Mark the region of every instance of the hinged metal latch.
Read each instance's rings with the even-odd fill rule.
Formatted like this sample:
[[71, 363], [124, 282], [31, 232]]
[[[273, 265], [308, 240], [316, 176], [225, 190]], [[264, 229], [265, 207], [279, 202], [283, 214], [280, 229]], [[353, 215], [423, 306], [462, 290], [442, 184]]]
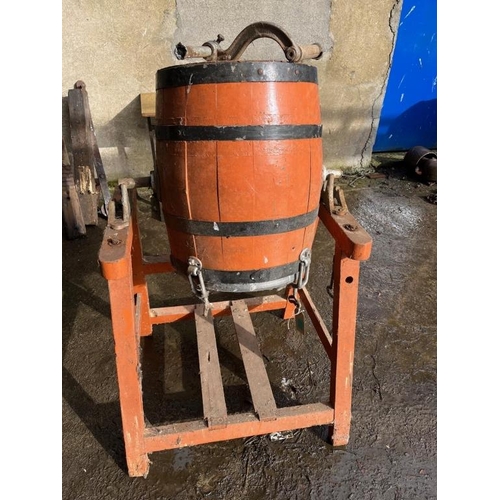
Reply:
[[207, 316], [208, 312], [211, 307], [211, 305], [208, 299], [209, 293], [206, 289], [202, 271], [202, 262], [197, 258], [191, 255], [188, 259], [188, 266], [187, 273], [191, 288], [194, 295], [204, 302], [205, 306], [204, 311], [204, 315]]
[[307, 283], [309, 278], [311, 259], [311, 251], [309, 248], [305, 248], [300, 254], [299, 263], [299, 269], [297, 282], [296, 287], [299, 289], [303, 288]]

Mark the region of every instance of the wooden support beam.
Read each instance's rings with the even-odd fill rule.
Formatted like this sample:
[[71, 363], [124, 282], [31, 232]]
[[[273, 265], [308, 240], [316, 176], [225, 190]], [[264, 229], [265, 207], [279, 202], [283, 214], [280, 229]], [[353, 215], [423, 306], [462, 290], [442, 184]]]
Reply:
[[141, 313], [141, 299], [134, 303], [133, 289], [130, 258], [123, 262], [128, 268], [128, 272], [118, 279], [108, 280], [110, 299], [112, 325], [115, 345], [116, 364], [123, 431], [128, 471], [129, 475], [135, 477], [146, 476], [149, 469], [149, 462], [147, 454], [144, 449], [144, 438], [145, 424], [142, 394], [142, 381], [141, 362], [139, 354], [139, 320]]
[[336, 412], [335, 424], [329, 429], [329, 436], [334, 446], [345, 446], [349, 441], [351, 417], [353, 370], [354, 356], [359, 274], [360, 262], [347, 257], [340, 248], [336, 247], [333, 262], [334, 267], [333, 332], [330, 393], [330, 400]]
[[277, 419], [272, 421], [261, 421], [252, 413], [233, 414], [228, 416], [228, 426], [223, 429], [209, 430], [202, 420], [146, 428], [144, 439], [147, 453], [234, 439], [277, 432], [281, 432], [322, 425], [332, 424], [334, 420], [334, 410], [329, 404], [315, 403], [291, 407], [279, 408], [277, 412]]
[[[158, 324], [171, 323], [180, 320], [189, 320], [194, 318], [195, 305], [172, 306], [150, 309], [151, 324]], [[277, 295], [268, 295], [270, 296], [254, 297], [245, 300], [250, 313], [254, 313], [267, 311], [284, 309], [287, 304], [287, 300]], [[212, 307], [211, 312], [214, 317], [231, 315], [231, 301], [221, 301], [212, 303]]]
[[202, 394], [204, 417], [207, 423], [208, 427], [212, 429], [225, 427], [227, 424], [227, 412], [222, 381], [214, 327], [213, 322], [213, 318], [210, 312], [205, 316], [204, 313], [204, 304], [198, 304], [195, 309], [195, 323], [196, 327], [199, 361]]
[[318, 311], [307, 289], [305, 287], [299, 290], [299, 295], [305, 308], [322, 343], [330, 359], [333, 357], [332, 342], [332, 337]]
[[233, 318], [240, 348], [254, 408], [260, 420], [265, 421], [275, 420], [277, 410], [275, 401], [267, 374], [264, 362], [249, 312], [246, 304], [244, 300], [237, 300], [232, 303], [231, 308]]

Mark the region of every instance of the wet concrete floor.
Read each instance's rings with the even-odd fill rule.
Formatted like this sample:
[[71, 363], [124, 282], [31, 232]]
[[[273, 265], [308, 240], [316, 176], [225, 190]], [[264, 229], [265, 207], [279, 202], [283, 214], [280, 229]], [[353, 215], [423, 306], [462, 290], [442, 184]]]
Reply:
[[[436, 421], [437, 407], [436, 368], [437, 278], [437, 185], [430, 185], [408, 176], [401, 162], [392, 155], [377, 169], [388, 176], [375, 179], [346, 175], [340, 180], [351, 212], [373, 238], [372, 257], [361, 265], [354, 373], [351, 438], [346, 449], [333, 449], [326, 441], [326, 427], [299, 430], [286, 435], [287, 439], [275, 441], [268, 435], [149, 454], [152, 463], [147, 478], [129, 478], [125, 461], [107, 285], [99, 270], [98, 254], [106, 221], [102, 219], [97, 227], [88, 227], [87, 238], [63, 242], [62, 279], [63, 283], [62, 452], [62, 500], [151, 499], [305, 499], [434, 499], [437, 495]], [[202, 417], [202, 406], [194, 325], [186, 322], [156, 327], [152, 336], [143, 339], [143, 384], [145, 415], [152, 424]], [[272, 312], [252, 316], [278, 407], [328, 399], [329, 364], [322, 346], [308, 321], [304, 335]], [[232, 324], [225, 317], [216, 321], [223, 380], [229, 412], [251, 411], [249, 392]], [[331, 299], [325, 290], [329, 282], [334, 242], [320, 223], [313, 252], [309, 290], [327, 326], [331, 325]], [[141, 188], [139, 202], [141, 232], [145, 254], [169, 253], [164, 225], [151, 215], [150, 190]], [[178, 275], [150, 277], [148, 284], [152, 308], [186, 298], [192, 302], [188, 283]]]

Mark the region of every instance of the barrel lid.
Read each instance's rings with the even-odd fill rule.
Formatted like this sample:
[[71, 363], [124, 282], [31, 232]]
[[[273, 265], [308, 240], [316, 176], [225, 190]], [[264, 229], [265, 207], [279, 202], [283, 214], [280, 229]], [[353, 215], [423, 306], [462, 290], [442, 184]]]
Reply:
[[276, 61], [231, 61], [227, 62], [210, 62], [196, 63], [166, 67], [157, 71], [156, 78], [156, 90], [182, 86], [201, 84], [249, 82], [303, 82], [318, 83], [316, 67], [310, 65]]

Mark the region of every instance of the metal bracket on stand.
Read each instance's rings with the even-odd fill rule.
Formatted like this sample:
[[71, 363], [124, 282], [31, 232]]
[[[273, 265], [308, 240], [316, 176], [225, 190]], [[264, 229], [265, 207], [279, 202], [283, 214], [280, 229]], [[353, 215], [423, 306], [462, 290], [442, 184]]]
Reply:
[[343, 190], [334, 184], [335, 179], [339, 177], [336, 173], [329, 173], [326, 178], [323, 185], [323, 189], [321, 195], [322, 202], [327, 206], [331, 214], [342, 215], [347, 214], [348, 209]]

